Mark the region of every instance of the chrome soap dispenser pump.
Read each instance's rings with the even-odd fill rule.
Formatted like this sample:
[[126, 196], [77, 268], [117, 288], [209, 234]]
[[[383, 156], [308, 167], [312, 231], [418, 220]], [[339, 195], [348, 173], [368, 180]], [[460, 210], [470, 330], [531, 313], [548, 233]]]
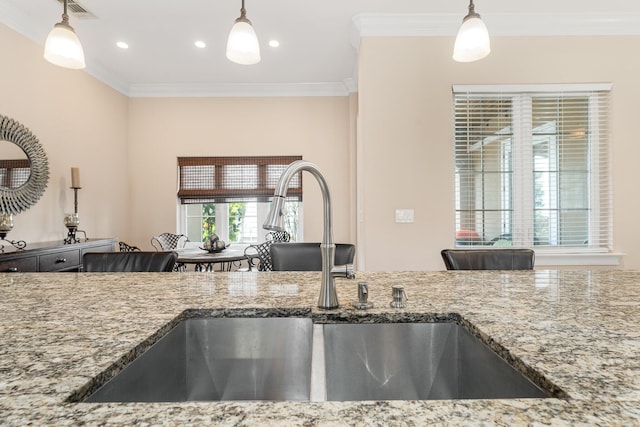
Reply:
[[406, 306], [405, 301], [409, 300], [405, 290], [402, 285], [392, 285], [392, 297], [393, 299], [390, 305], [393, 308], [405, 308]]
[[361, 310], [365, 310], [369, 308], [373, 308], [373, 303], [369, 303], [368, 300], [369, 291], [368, 288], [368, 282], [358, 282], [358, 301], [353, 303], [353, 306], [357, 309]]

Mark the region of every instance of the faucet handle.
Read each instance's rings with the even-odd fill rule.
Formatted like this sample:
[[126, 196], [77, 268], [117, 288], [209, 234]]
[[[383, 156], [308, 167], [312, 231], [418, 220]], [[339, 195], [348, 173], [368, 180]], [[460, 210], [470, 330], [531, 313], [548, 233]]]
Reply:
[[335, 266], [331, 271], [331, 275], [334, 277], [344, 277], [350, 279], [355, 279], [356, 277], [352, 264], [345, 264], [347, 265]]

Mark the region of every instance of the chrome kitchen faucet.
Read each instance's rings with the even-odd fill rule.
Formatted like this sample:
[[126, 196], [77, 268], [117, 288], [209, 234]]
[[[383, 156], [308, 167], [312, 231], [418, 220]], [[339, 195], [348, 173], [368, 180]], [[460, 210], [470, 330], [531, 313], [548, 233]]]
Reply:
[[341, 276], [351, 278], [356, 277], [349, 268], [338, 271], [334, 269], [334, 262], [335, 246], [332, 233], [332, 209], [329, 188], [323, 175], [315, 164], [302, 160], [298, 160], [289, 164], [281, 176], [276, 186], [272, 203], [263, 228], [268, 230], [279, 231], [284, 231], [283, 219], [284, 215], [283, 209], [290, 180], [300, 171], [306, 171], [312, 174], [318, 182], [323, 196], [323, 238], [320, 246], [322, 255], [322, 282], [317, 306], [324, 309], [333, 309], [339, 306], [335, 284], [335, 276]]

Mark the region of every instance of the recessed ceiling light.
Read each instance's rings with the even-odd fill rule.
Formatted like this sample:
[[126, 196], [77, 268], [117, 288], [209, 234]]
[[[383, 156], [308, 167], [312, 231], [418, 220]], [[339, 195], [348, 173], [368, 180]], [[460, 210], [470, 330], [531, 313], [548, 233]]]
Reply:
[[128, 49], [129, 47], [129, 45], [127, 43], [120, 41], [116, 43], [117, 47], [121, 48], [122, 49]]
[[270, 40], [269, 42], [269, 46], [273, 47], [276, 48], [274, 47], [278, 47], [280, 46], [280, 42], [277, 40]]
[[199, 48], [204, 48], [206, 47], [206, 43], [200, 40], [196, 41], [195, 41], [194, 45]]

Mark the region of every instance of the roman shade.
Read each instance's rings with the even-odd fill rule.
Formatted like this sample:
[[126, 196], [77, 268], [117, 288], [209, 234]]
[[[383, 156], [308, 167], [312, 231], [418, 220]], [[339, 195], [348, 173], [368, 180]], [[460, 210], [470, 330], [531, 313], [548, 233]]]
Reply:
[[[177, 195], [182, 204], [215, 203], [244, 202], [249, 201], [268, 202], [273, 196], [277, 182], [288, 165], [294, 161], [301, 160], [302, 156], [245, 156], [241, 157], [178, 157], [179, 186]], [[291, 180], [287, 195], [289, 200], [302, 201], [302, 174], [299, 173]]]

